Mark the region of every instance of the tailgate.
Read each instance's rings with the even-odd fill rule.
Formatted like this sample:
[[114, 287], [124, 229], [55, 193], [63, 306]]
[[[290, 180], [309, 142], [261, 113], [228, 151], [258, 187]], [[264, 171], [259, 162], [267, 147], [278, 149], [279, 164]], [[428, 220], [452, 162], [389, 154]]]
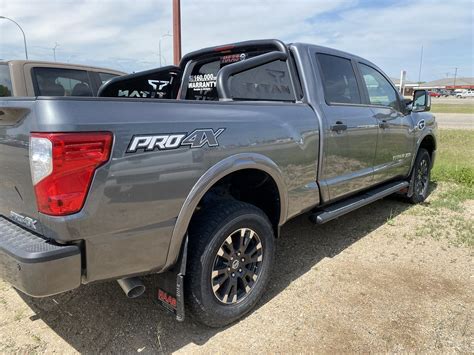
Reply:
[[23, 226], [38, 232], [36, 222], [38, 215], [32, 182], [29, 163], [29, 141], [30, 133], [34, 124], [34, 99], [5, 99], [0, 101], [0, 215], [16, 221]]

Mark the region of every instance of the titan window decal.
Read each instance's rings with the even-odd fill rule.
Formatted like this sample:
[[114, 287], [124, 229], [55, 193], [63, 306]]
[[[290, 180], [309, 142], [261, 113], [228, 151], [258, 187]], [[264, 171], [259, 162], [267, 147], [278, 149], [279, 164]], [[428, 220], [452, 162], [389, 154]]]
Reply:
[[206, 145], [213, 147], [219, 146], [218, 139], [219, 135], [224, 132], [225, 128], [220, 128], [215, 131], [212, 129], [197, 129], [188, 134], [184, 133], [159, 134], [155, 135], [139, 135], [133, 136], [126, 152], [129, 153], [134, 153], [138, 151], [150, 152], [156, 150], [167, 150], [176, 149], [180, 147], [188, 146], [191, 148], [200, 148]]

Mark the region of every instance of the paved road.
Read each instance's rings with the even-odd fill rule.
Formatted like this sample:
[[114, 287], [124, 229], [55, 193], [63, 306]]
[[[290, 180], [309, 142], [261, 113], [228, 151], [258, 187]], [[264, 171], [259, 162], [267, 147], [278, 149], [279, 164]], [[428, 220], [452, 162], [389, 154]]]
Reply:
[[446, 113], [434, 113], [436, 117], [438, 124], [439, 128], [460, 129], [465, 129], [474, 130], [474, 114], [468, 114]]
[[449, 97], [442, 97], [438, 98], [432, 97], [432, 104], [447, 104], [462, 105], [466, 105], [466, 104], [470, 105], [474, 105], [474, 98], [468, 98], [462, 99], [451, 96]]

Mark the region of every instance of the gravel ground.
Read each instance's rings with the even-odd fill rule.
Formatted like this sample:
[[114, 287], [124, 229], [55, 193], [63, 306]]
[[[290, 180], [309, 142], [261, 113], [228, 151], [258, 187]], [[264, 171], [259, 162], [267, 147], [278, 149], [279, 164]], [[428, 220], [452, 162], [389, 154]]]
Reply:
[[474, 129], [474, 114], [445, 113], [434, 113], [435, 116], [438, 123], [438, 128], [461, 129], [470, 129], [470, 130]]
[[[457, 211], [447, 210], [439, 200], [443, 191], [449, 191], [451, 185], [441, 184], [433, 192], [428, 202], [422, 206], [407, 205], [396, 198], [387, 198], [322, 226], [313, 226], [304, 215], [290, 221], [283, 229], [277, 252], [276, 267], [267, 292], [255, 311], [239, 322], [224, 329], [209, 329], [195, 323], [189, 318], [183, 323], [178, 323], [152, 301], [151, 292], [139, 299], [127, 300], [115, 282], [89, 285], [68, 293], [44, 299], [32, 299], [17, 292], [8, 285], [0, 281], [0, 352], [53, 352], [62, 353], [81, 352], [162, 353], [180, 352], [225, 353], [354, 352], [474, 352], [474, 293], [472, 235], [474, 231], [474, 201], [468, 201]], [[145, 280], [148, 287], [154, 283], [151, 276]]]

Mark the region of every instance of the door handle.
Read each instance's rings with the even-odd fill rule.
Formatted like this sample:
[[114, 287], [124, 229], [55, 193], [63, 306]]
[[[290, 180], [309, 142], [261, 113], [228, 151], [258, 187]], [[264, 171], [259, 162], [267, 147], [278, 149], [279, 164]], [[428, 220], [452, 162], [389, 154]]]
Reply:
[[382, 121], [383, 122], [379, 123], [379, 127], [383, 129], [389, 128], [390, 126], [390, 125], [386, 120], [382, 120]]
[[331, 130], [336, 132], [339, 133], [341, 131], [347, 130], [347, 125], [340, 121], [336, 121], [336, 124], [331, 126]]

